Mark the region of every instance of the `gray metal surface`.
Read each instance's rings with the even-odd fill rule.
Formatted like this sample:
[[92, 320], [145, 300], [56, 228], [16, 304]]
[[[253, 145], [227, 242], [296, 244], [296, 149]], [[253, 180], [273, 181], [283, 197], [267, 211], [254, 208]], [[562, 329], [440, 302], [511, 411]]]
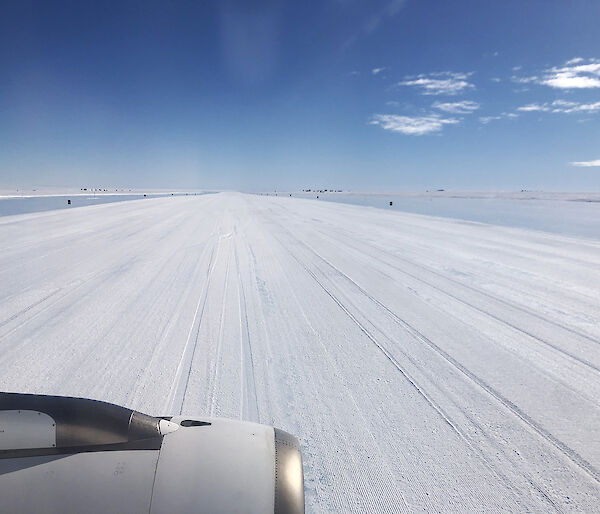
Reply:
[[50, 416], [42, 412], [30, 410], [4, 410], [0, 412], [0, 450], [36, 448], [50, 448], [56, 446], [56, 425], [54, 419]]
[[292, 435], [282, 430], [275, 428], [274, 431], [275, 453], [275, 485], [274, 514], [304, 514], [304, 485], [302, 457], [298, 440]]
[[63, 455], [9, 459], [0, 459], [0, 513], [38, 513], [49, 514], [80, 513], [128, 513], [133, 514], [149, 512], [152, 492], [152, 484], [158, 458], [158, 450], [136, 450], [138, 451], [81, 453], [72, 455]]
[[302, 460], [297, 440], [292, 435], [269, 426], [232, 420], [184, 416], [156, 418], [111, 404], [78, 398], [8, 393], [0, 393], [0, 513], [27, 512], [51, 513], [66, 512], [106, 513], [117, 512], [158, 514], [167, 512], [252, 513], [298, 514], [304, 512], [304, 500]]
[[97, 445], [111, 445], [162, 437], [158, 426], [160, 419], [116, 405], [104, 402], [82, 398], [0, 392], [0, 412], [19, 410], [28, 410], [44, 413], [51, 417], [56, 426], [56, 449]]
[[179, 416], [172, 418], [173, 423], [189, 419], [211, 421], [211, 425], [182, 427], [178, 430], [164, 436], [155, 481], [151, 514], [177, 513], [268, 513], [274, 510], [274, 469], [275, 453], [273, 428], [262, 425], [222, 419], [212, 419]]

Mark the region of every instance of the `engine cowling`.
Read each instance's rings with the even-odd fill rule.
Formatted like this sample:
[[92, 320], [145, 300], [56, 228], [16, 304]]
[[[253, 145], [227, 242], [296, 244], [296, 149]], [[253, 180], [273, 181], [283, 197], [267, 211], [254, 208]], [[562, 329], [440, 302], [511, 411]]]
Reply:
[[304, 496], [302, 459], [298, 441], [291, 434], [269, 426], [234, 420], [196, 416], [154, 417], [108, 403], [78, 398], [8, 393], [0, 394], [0, 512], [141, 512], [154, 514], [170, 512], [251, 512], [304, 513]]

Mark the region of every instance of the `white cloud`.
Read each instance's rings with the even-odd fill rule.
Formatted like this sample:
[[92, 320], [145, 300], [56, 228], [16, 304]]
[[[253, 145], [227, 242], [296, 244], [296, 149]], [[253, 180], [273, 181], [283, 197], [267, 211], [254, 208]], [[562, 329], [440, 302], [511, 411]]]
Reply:
[[527, 112], [543, 112], [551, 110], [546, 104], [541, 105], [539, 104], [532, 103], [524, 106], [518, 107], [517, 110]]
[[479, 103], [472, 101], [460, 101], [458, 102], [435, 102], [432, 107], [449, 113], [458, 114], [469, 114], [478, 109], [479, 109], [480, 105]]
[[560, 100], [560, 99], [552, 102], [539, 104], [535, 103], [525, 105], [517, 108], [518, 111], [529, 112], [537, 112], [568, 113], [594, 113], [600, 111], [600, 101], [595, 103], [585, 104], [572, 101]]
[[[576, 104], [570, 107], [564, 107], [560, 112], [570, 113], [573, 112], [584, 112], [589, 113], [596, 112], [600, 111], [600, 102], [597, 102], [589, 104]], [[555, 103], [553, 101], [553, 106]]]
[[490, 80], [493, 82], [497, 83], [501, 82], [501, 79], [497, 77], [492, 77]]
[[573, 107], [578, 105], [577, 102], [562, 100], [559, 99], [552, 102], [553, 107], [554, 106], [567, 107]]
[[392, 100], [386, 102], [386, 105], [393, 107], [398, 107], [400, 106], [400, 102]]
[[441, 131], [444, 125], [451, 124], [458, 124], [460, 120], [453, 118], [443, 118], [436, 114], [432, 114], [424, 116], [403, 116], [388, 114], [376, 114], [369, 123], [373, 125], [379, 125], [385, 130], [396, 132], [408, 135], [423, 135]]
[[420, 88], [423, 95], [438, 95], [442, 94], [449, 95], [455, 95], [465, 91], [475, 89], [475, 86], [467, 80], [473, 73], [437, 72], [439, 73], [422, 74], [415, 77], [405, 77], [404, 81], [397, 83], [401, 86], [412, 86]]
[[492, 121], [502, 119], [502, 117], [500, 116], [487, 116], [483, 117], [480, 117], [479, 119], [481, 123], [486, 124], [487, 124]]
[[531, 83], [539, 82], [539, 80], [540, 80], [538, 76], [522, 77], [518, 77], [513, 75], [511, 79], [512, 82], [524, 84]]
[[586, 61], [582, 57], [577, 57], [568, 61], [562, 66], [545, 69], [541, 76], [519, 77], [510, 77], [514, 82], [523, 83], [536, 83], [559, 89], [575, 89], [600, 88], [600, 61], [596, 59], [590, 59]]
[[542, 83], [554, 88], [568, 89], [600, 88], [600, 78], [579, 75], [565, 72], [561, 72], [543, 80]]
[[510, 113], [504, 112], [499, 115], [495, 116], [490, 116], [480, 117], [479, 119], [481, 123], [486, 124], [491, 123], [489, 122], [494, 121], [508, 118], [509, 119], [513, 119], [519, 117], [519, 114], [515, 113]]
[[582, 167], [600, 167], [600, 159], [596, 160], [588, 161], [581, 161], [571, 162], [570, 164], [571, 166]]
[[584, 59], [580, 57], [577, 57], [570, 60], [565, 63], [566, 65], [570, 65], [577, 64], [584, 61]]
[[379, 68], [374, 68], [371, 70], [373, 75], [376, 75], [383, 71], [387, 69], [386, 67], [377, 67]]
[[518, 71], [523, 67], [519, 65], [517, 66], [515, 66], [511, 69], [514, 71]]

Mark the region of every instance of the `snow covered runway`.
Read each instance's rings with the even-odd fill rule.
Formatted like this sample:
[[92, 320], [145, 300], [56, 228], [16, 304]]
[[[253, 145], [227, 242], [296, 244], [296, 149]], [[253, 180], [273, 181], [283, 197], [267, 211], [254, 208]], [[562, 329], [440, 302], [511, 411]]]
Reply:
[[317, 201], [223, 193], [214, 195], [149, 199], [0, 218], [0, 386], [1, 390], [83, 396], [115, 402], [156, 415], [184, 412], [240, 418], [275, 425], [298, 436], [304, 447], [307, 511], [372, 512], [487, 510], [596, 511], [600, 492], [600, 243], [523, 230]]

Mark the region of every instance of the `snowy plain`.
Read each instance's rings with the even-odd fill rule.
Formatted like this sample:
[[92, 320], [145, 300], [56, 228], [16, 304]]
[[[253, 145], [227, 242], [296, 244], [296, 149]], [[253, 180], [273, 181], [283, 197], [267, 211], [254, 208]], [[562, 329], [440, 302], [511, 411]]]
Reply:
[[53, 194], [49, 193], [36, 194], [36, 193], [20, 196], [12, 194], [3, 195], [0, 189], [0, 216], [14, 215], [60, 209], [71, 209], [84, 206], [140, 199], [147, 197], [154, 197], [181, 195], [192, 194], [190, 195], [207, 194], [202, 192], [183, 193], [167, 192], [137, 192], [129, 194], [123, 193], [94, 193], [90, 192], [83, 193], [77, 192], [72, 194], [64, 193]]
[[469, 191], [437, 191], [386, 193], [329, 191], [278, 193], [287, 196], [291, 194], [295, 197], [316, 199], [361, 205], [406, 212], [474, 221], [498, 225], [532, 229], [566, 235], [600, 239], [600, 193], [590, 192], [486, 191], [481, 192]]
[[303, 447], [308, 512], [597, 511], [600, 497], [600, 241], [472, 222], [305, 199], [224, 193], [201, 196], [156, 198], [0, 217], [0, 390], [82, 396], [114, 402], [155, 415], [194, 413], [231, 417], [272, 424], [297, 435]]

